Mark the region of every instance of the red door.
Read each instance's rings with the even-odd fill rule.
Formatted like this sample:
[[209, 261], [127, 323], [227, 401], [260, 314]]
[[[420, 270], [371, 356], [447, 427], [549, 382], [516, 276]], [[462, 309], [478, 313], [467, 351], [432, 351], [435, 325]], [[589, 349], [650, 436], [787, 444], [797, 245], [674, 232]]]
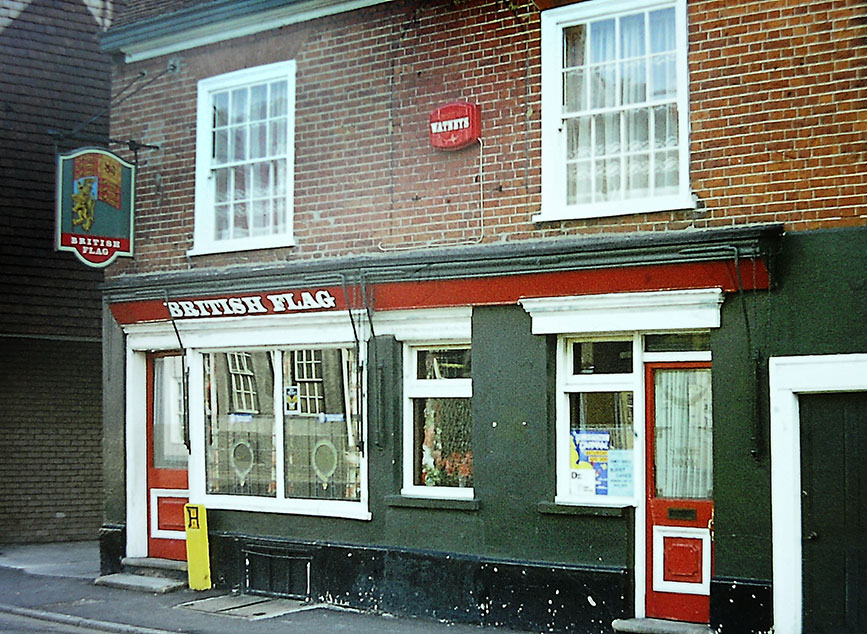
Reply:
[[185, 380], [181, 355], [175, 354], [149, 355], [147, 378], [148, 383], [147, 426], [148, 461], [147, 487], [148, 499], [148, 553], [150, 557], [186, 560], [186, 551], [184, 520], [184, 505], [188, 500], [188, 451], [185, 439], [183, 386]]
[[711, 371], [708, 363], [659, 363], [646, 366], [647, 406], [647, 521], [646, 616], [651, 617], [705, 623], [709, 622], [709, 595], [713, 558], [712, 532], [713, 524], [713, 485]]

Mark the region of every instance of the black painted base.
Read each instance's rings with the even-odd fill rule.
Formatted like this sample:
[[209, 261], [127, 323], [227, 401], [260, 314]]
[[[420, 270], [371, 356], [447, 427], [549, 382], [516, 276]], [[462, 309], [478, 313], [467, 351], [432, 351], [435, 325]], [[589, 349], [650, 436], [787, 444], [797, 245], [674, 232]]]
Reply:
[[718, 578], [711, 581], [710, 609], [711, 626], [721, 632], [743, 634], [764, 634], [770, 632], [773, 624], [772, 593], [772, 583], [750, 579]]
[[[267, 579], [277, 580], [270, 593], [281, 594], [285, 589], [303, 587], [305, 581], [296, 577], [308, 568], [298, 565], [299, 560], [310, 561], [310, 598], [353, 608], [462, 623], [540, 631], [579, 631], [583, 633], [610, 633], [612, 620], [632, 615], [632, 578], [626, 569], [547, 565], [538, 563], [488, 560], [437, 552], [415, 551], [344, 545], [307, 544], [280, 540], [265, 540], [244, 536], [210, 533], [212, 578], [217, 586], [268, 594]], [[242, 556], [252, 550], [259, 554], [255, 560]], [[245, 568], [245, 561], [254, 561], [255, 569]], [[263, 560], [269, 553], [274, 557], [270, 563]]]
[[100, 558], [100, 570], [102, 575], [118, 573], [122, 571], [121, 560], [125, 555], [126, 542], [125, 531], [125, 526], [121, 525], [103, 525], [100, 529], [99, 536]]

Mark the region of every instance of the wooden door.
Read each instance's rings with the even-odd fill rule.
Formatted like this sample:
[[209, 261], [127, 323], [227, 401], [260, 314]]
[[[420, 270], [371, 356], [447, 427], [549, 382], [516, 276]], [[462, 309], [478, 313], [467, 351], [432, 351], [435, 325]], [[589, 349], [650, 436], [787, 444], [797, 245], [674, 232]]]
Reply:
[[709, 364], [702, 363], [647, 364], [646, 375], [647, 397], [647, 461], [646, 548], [647, 552], [646, 587], [646, 615], [650, 617], [705, 623], [709, 622], [709, 595], [713, 556], [712, 535], [713, 513], [712, 487], [713, 483], [711, 373]]
[[189, 454], [185, 437], [184, 412], [185, 406], [182, 356], [176, 354], [166, 355], [149, 355], [148, 362], [147, 462], [148, 552], [149, 557], [186, 560], [186, 550], [184, 520], [184, 505], [188, 500], [188, 477], [187, 466]]
[[819, 634], [853, 634], [867, 632], [867, 392], [805, 395], [799, 397], [801, 430], [803, 623], [803, 632]]

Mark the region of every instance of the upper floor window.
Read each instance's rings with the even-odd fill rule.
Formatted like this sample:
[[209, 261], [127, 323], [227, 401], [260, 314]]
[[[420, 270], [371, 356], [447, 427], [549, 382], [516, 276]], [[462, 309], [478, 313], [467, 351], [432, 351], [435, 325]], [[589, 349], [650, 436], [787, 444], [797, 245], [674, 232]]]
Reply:
[[193, 254], [289, 246], [293, 244], [292, 204], [294, 169], [294, 96], [295, 61], [288, 61], [220, 75], [200, 81], [198, 88], [196, 190], [194, 243]]
[[688, 174], [688, 115], [686, 49], [686, 4], [684, 0], [591, 0], [542, 13], [542, 97], [543, 189], [542, 210], [535, 220], [551, 220], [631, 214], [692, 207]]

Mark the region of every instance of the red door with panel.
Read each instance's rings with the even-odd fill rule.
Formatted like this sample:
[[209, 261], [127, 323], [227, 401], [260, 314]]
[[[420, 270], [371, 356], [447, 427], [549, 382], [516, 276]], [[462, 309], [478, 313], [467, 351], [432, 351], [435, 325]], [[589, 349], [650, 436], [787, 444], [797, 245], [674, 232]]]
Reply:
[[147, 419], [147, 462], [148, 556], [153, 557], [180, 560], [186, 560], [186, 549], [184, 519], [184, 506], [188, 501], [188, 451], [184, 418], [185, 409], [183, 360], [179, 354], [156, 354], [148, 356], [147, 373], [148, 390]]
[[646, 365], [647, 410], [646, 415], [647, 470], [646, 543], [646, 615], [650, 617], [704, 623], [709, 621], [710, 580], [713, 566], [713, 484], [711, 372], [709, 363], [656, 363]]

